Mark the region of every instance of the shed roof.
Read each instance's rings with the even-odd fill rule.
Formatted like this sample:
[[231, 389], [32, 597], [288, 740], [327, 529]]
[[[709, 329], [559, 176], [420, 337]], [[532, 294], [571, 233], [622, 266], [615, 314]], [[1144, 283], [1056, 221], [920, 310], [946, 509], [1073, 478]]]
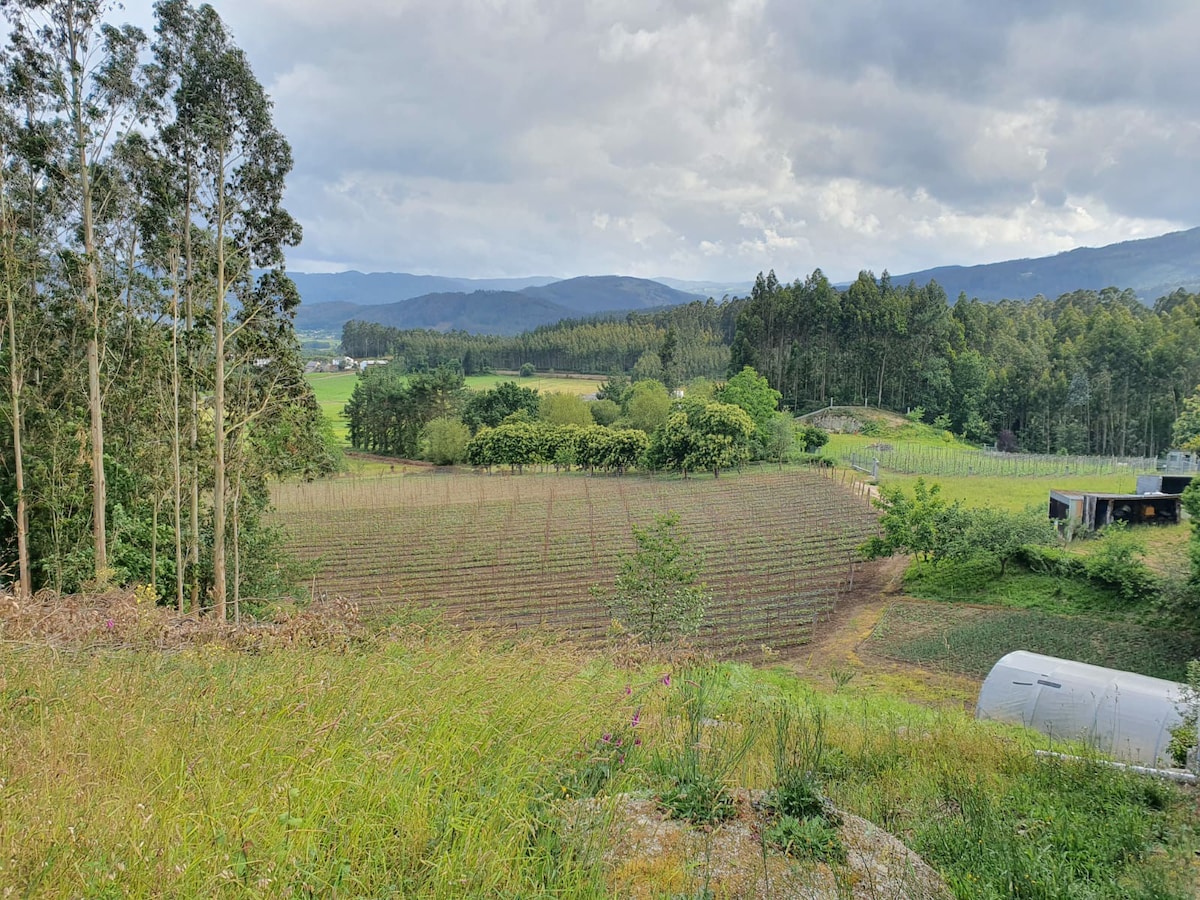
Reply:
[[1112, 493], [1069, 490], [1051, 489], [1051, 494], [1064, 498], [1079, 499], [1086, 497], [1092, 497], [1105, 500], [1126, 500], [1131, 501], [1142, 500], [1148, 497], [1162, 499], [1179, 498], [1181, 494], [1169, 494], [1160, 492], [1143, 494], [1133, 493]]

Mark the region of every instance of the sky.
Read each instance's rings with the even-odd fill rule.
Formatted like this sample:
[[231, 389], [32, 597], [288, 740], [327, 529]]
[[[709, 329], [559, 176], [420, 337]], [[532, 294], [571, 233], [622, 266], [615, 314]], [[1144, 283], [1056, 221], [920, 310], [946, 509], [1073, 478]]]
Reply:
[[[304, 242], [288, 254], [293, 271], [392, 271], [472, 277], [609, 274], [743, 282], [770, 268], [787, 281], [820, 268], [834, 280], [851, 280], [861, 269], [899, 274], [939, 265], [983, 263], [1146, 237], [1200, 225], [1200, 92], [1194, 89], [1200, 5], [1191, 0], [735, 0], [214, 0], [274, 101], [275, 123], [292, 143], [295, 161], [286, 204], [304, 226]], [[148, 25], [150, 0], [125, 0], [124, 18]]]

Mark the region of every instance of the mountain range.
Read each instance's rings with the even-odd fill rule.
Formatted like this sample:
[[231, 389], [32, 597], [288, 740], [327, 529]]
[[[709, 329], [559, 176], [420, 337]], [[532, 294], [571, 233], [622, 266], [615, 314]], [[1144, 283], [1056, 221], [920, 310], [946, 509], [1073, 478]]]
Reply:
[[[292, 273], [302, 299], [295, 322], [300, 331], [337, 331], [351, 318], [403, 328], [459, 329], [479, 333], [514, 334], [559, 320], [675, 305], [709, 297], [746, 296], [753, 283], [689, 281], [667, 278], [653, 280], [618, 276], [586, 276], [560, 280], [547, 276], [494, 279], [476, 279], [394, 273], [345, 272], [334, 274]], [[1026, 299], [1039, 294], [1052, 298], [1077, 289], [1129, 288], [1148, 304], [1178, 288], [1200, 291], [1200, 227], [1150, 238], [1133, 240], [1097, 248], [1080, 248], [1046, 257], [1014, 260], [974, 266], [945, 266], [892, 276], [893, 284], [939, 282], [952, 302], [961, 294], [983, 300]], [[796, 275], [779, 273], [781, 280]]]
[[[684, 292], [652, 280], [618, 276], [587, 276], [505, 290], [474, 289], [470, 292], [443, 290], [388, 302], [381, 294], [389, 273], [372, 276], [354, 272], [344, 285], [336, 281], [337, 276], [292, 274], [302, 298], [295, 320], [298, 331], [339, 331], [345, 322], [356, 319], [407, 329], [463, 330], [472, 332], [511, 335], [565, 319], [677, 305], [703, 298], [707, 295]], [[320, 279], [315, 296], [356, 297], [355, 303], [342, 298], [310, 303], [309, 279]], [[366, 294], [354, 294], [354, 285], [375, 278]], [[410, 285], [409, 279], [432, 277], [395, 274], [397, 285]], [[469, 281], [465, 279], [440, 279], [444, 281]]]
[[1042, 258], [1022, 259], [972, 266], [944, 266], [892, 277], [893, 283], [906, 284], [913, 279], [920, 285], [936, 279], [953, 302], [962, 292], [968, 297], [988, 301], [1004, 299], [1027, 299], [1038, 294], [1051, 298], [1079, 289], [1129, 288], [1147, 305], [1179, 288], [1191, 291], [1200, 290], [1200, 227], [1150, 238], [1127, 241], [1098, 248], [1079, 248]]

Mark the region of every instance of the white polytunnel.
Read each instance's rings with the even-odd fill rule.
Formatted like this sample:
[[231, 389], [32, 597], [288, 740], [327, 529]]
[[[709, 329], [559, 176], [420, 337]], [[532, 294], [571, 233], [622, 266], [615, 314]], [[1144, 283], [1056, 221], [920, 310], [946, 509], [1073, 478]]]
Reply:
[[1187, 687], [1180, 683], [1019, 650], [1004, 656], [993, 666], [980, 691], [975, 717], [1025, 725], [1058, 740], [1080, 740], [1119, 761], [1152, 766], [1172, 766], [1168, 749], [1172, 730], [1183, 721], [1182, 702]]

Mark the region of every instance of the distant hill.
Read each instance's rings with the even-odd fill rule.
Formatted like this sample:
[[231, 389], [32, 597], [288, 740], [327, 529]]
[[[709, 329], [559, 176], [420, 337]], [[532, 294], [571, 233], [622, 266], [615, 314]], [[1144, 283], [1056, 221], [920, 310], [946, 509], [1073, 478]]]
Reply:
[[920, 284], [936, 279], [952, 302], [961, 293], [983, 300], [1026, 299], [1041, 294], [1051, 299], [1078, 289], [1100, 289], [1111, 286], [1131, 289], [1147, 304], [1181, 287], [1189, 291], [1200, 290], [1200, 227], [1189, 230], [1095, 248], [1080, 248], [1048, 257], [1015, 260], [968, 267], [947, 266], [893, 276], [893, 283], [903, 284], [913, 280]]
[[[617, 276], [589, 276], [560, 280], [548, 277], [513, 279], [475, 279], [390, 273], [345, 272], [334, 274], [292, 274], [302, 299], [296, 321], [299, 330], [339, 331], [345, 322], [355, 318], [405, 328], [459, 329], [477, 333], [513, 334], [564, 319], [677, 305], [709, 297], [748, 296], [753, 283], [654, 280]], [[952, 302], [962, 293], [984, 300], [1025, 299], [1040, 294], [1052, 298], [1077, 289], [1131, 288], [1146, 304], [1179, 288], [1200, 291], [1200, 227], [1151, 238], [1129, 241], [1098, 248], [1081, 248], [1042, 258], [1014, 260], [977, 266], [946, 266], [892, 276], [894, 283], [938, 281]]]
[[297, 283], [303, 300], [296, 314], [296, 328], [302, 331], [339, 331], [345, 322], [355, 319], [402, 328], [422, 328], [511, 335], [565, 319], [682, 304], [698, 299], [699, 295], [684, 293], [653, 281], [619, 276], [580, 277], [542, 285], [527, 286], [522, 290], [477, 290], [470, 293], [441, 291], [389, 303], [348, 302], [343, 299], [311, 302], [302, 279], [314, 276], [301, 276]]
[[453, 292], [468, 293], [483, 290], [518, 291], [528, 287], [544, 285], [559, 280], [548, 276], [535, 276], [524, 278], [478, 279], [394, 273], [366, 273], [349, 271], [329, 274], [289, 273], [305, 304], [347, 302], [359, 305], [389, 304], [428, 294]]
[[620, 276], [584, 276], [556, 282], [545, 286], [526, 288], [520, 293], [557, 303], [581, 315], [652, 308], [677, 305], [705, 298], [697, 294], [683, 292], [652, 280]]

